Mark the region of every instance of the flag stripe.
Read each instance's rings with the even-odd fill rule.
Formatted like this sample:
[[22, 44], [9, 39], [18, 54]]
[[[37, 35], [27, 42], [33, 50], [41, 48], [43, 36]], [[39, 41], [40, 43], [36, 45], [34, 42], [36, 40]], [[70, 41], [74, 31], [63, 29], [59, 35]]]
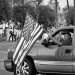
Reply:
[[[40, 25], [39, 24], [38, 28], [33, 31], [31, 35], [33, 35], [31, 37], [35, 35], [38, 31], [40, 29]], [[31, 38], [30, 37], [30, 39], [31, 39]]]
[[20, 41], [17, 47], [16, 48], [15, 52], [13, 56], [13, 60], [14, 59], [22, 43], [24, 39], [24, 37], [21, 37]]
[[17, 62], [19, 59], [19, 53], [21, 56], [21, 53], [23, 49], [23, 47], [27, 45], [26, 42], [26, 41], [25, 39], [22, 45], [22, 46], [17, 54], [17, 57], [15, 57], [14, 63], [17, 64]]
[[32, 33], [31, 32], [31, 36], [32, 36], [34, 32], [38, 27], [38, 23], [36, 23], [36, 25]]
[[23, 49], [25, 46], [26, 48], [28, 44], [24, 45], [23, 46], [19, 52], [17, 56], [17, 57], [14, 62], [15, 62], [16, 65], [18, 61], [19, 60], [21, 55], [23, 51]]
[[28, 53], [35, 43], [37, 39], [43, 31], [43, 29], [41, 29], [31, 42], [28, 47], [27, 49], [26, 47], [26, 49], [23, 53], [20, 60], [18, 62], [17, 66], [20, 67], [21, 63], [26, 55]]
[[[16, 65], [18, 61], [23, 53], [24, 51], [23, 50], [26, 48], [27, 48], [28, 45], [30, 43], [30, 41], [26, 45], [24, 45], [24, 48], [20, 50], [20, 51], [15, 62]], [[32, 36], [31, 36], [31, 40], [34, 38], [39, 29], [40, 30], [40, 26], [38, 26], [38, 28], [36, 29], [36, 31], [34, 31], [35, 29], [33, 31], [32, 33], [33, 33], [33, 35], [31, 34]], [[34, 32], [34, 33], [33, 32]]]
[[24, 39], [23, 41], [15, 57], [13, 61], [15, 61], [17, 57], [19, 52], [21, 49], [24, 42]]

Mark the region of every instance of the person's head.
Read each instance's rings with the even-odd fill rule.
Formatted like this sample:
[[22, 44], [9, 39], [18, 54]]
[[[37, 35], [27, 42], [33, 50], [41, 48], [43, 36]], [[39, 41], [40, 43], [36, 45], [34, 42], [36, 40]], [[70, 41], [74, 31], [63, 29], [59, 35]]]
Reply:
[[70, 33], [66, 33], [64, 36], [64, 39], [70, 39], [71, 38], [71, 34]]

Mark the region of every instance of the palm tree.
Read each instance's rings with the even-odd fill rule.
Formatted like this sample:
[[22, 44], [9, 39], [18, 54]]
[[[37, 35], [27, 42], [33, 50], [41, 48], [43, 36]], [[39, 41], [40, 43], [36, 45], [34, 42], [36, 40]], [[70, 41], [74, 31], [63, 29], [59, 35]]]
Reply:
[[69, 11], [69, 1], [67, 0], [67, 7]]
[[22, 0], [22, 5], [24, 5], [24, 0]]
[[55, 5], [56, 9], [55, 7], [56, 13], [56, 27], [58, 24], [58, 0], [55, 0]]
[[75, 0], [74, 1], [74, 26], [75, 24]]

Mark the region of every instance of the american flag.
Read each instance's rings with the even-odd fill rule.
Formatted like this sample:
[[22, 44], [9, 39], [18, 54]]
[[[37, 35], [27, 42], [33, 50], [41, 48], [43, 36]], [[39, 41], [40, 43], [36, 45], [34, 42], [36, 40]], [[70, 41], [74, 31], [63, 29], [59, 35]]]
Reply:
[[16, 47], [16, 49], [13, 56], [13, 60], [15, 63], [16, 65], [18, 61], [17, 62], [18, 57], [17, 59], [18, 54], [23, 47], [27, 42], [29, 39], [30, 35], [32, 32], [34, 28], [34, 27], [37, 23], [31, 15], [27, 12], [24, 26], [22, 31], [21, 32], [19, 41]]
[[21, 36], [18, 44], [17, 45], [16, 49], [13, 56], [13, 60], [15, 64], [19, 67], [20, 67], [21, 63], [22, 63], [24, 58], [31, 49], [35, 43], [36, 41], [43, 31], [43, 29], [40, 24], [39, 26], [38, 24], [28, 12], [27, 14], [24, 27], [21, 33]]
[[36, 41], [41, 34], [42, 34], [43, 30], [43, 29], [40, 25], [36, 28], [37, 29], [33, 31], [31, 35], [32, 35], [30, 38], [28, 42], [24, 48], [23, 53], [21, 55], [19, 62], [18, 61], [17, 65], [19, 68], [21, 64], [24, 59], [24, 58], [28, 53], [34, 45], [36, 42]]

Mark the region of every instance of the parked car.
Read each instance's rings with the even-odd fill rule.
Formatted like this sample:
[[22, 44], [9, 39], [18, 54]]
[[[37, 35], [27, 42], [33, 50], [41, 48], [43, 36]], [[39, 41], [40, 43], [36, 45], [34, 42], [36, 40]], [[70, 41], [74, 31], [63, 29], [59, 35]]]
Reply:
[[[19, 71], [13, 61], [13, 54], [15, 50], [15, 48], [10, 48], [8, 51], [8, 55], [7, 60], [4, 61], [4, 64], [7, 71], [14, 72], [14, 75], [36, 75], [38, 73], [46, 74], [53, 73], [58, 73], [56, 74], [60, 73], [58, 74], [62, 73], [64, 74], [71, 73], [75, 73], [75, 26], [67, 26], [69, 27], [65, 27], [58, 29], [51, 35], [48, 43], [49, 43], [48, 45], [44, 45], [43, 43], [43, 45], [40, 43], [35, 44], [34, 46], [26, 56], [24, 60], [23, 61], [22, 66], [21, 64], [22, 69], [20, 70]], [[70, 35], [71, 41], [69, 45], [68, 42], [70, 41], [68, 41], [63, 44], [62, 43], [60, 40], [61, 40], [61, 37], [65, 35], [65, 34], [69, 33]], [[64, 37], [62, 38], [64, 41]], [[57, 40], [58, 38], [59, 40]]]

